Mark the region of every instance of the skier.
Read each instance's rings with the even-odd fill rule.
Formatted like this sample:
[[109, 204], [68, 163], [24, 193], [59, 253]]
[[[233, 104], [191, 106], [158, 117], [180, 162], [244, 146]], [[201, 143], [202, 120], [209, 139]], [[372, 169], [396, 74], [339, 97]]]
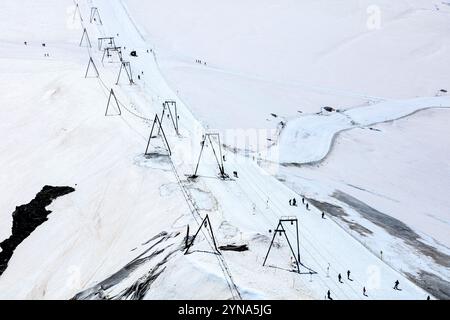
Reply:
[[322, 212], [322, 219], [325, 219], [325, 214], [326, 213]]
[[223, 161], [226, 162], [226, 158], [224, 154], [223, 157]]
[[305, 200], [303, 196], [302, 199], [302, 204], [305, 204]]
[[329, 300], [333, 300], [331, 297], [331, 293], [329, 289], [327, 293], [327, 297]]
[[347, 272], [347, 276], [348, 280], [353, 281], [350, 277], [351, 272], [350, 271], [349, 269]]
[[366, 294], [366, 289], [367, 288], [363, 287], [363, 295], [367, 297], [368, 297], [367, 292]]
[[141, 80], [141, 78], [139, 74], [138, 76], [138, 80]]
[[430, 296], [428, 294], [427, 299], [427, 300], [431, 300]]
[[292, 204], [293, 206], [297, 206], [297, 202], [295, 198], [292, 200]]
[[306, 207], [306, 209], [309, 210], [309, 204], [307, 202]]
[[238, 172], [236, 171], [234, 171], [233, 174], [235, 178], [238, 178]]
[[397, 279], [393, 288], [395, 290], [401, 290], [398, 288], [399, 282]]
[[289, 205], [292, 206], [292, 199], [289, 200]]
[[338, 279], [340, 283], [343, 283], [341, 274], [339, 272]]
[[25, 47], [27, 45], [27, 41], [25, 41], [24, 43]]

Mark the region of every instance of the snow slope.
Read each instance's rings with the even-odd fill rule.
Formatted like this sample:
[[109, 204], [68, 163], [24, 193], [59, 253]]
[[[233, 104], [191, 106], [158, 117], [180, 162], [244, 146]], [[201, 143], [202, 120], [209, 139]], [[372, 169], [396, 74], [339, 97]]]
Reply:
[[[207, 299], [232, 298], [322, 299], [329, 289], [335, 299], [364, 299], [362, 288], [367, 287], [369, 299], [423, 299], [429, 294], [381, 260], [331, 219], [321, 219], [319, 210], [289, 207], [288, 199], [298, 195], [266, 173], [251, 159], [227, 152], [226, 172], [238, 171], [241, 178], [224, 181], [217, 178], [217, 168], [209, 145], [206, 150], [197, 182], [186, 180], [185, 174], [192, 173], [200, 148], [199, 141], [204, 129], [188, 108], [165, 81], [152, 51], [152, 39], [141, 34], [120, 1], [79, 1], [83, 21], [93, 42], [100, 36], [117, 35], [116, 42], [127, 47], [123, 55], [128, 58], [130, 49], [138, 50], [139, 57], [131, 60], [133, 73], [143, 75], [132, 87], [122, 80], [119, 86], [114, 86], [119, 66], [114, 63], [100, 63], [102, 52], [77, 47], [82, 31], [59, 30], [60, 15], [72, 17], [74, 9], [70, 1], [64, 1], [67, 10], [47, 10], [57, 1], [45, 0], [46, 5], [34, 9], [33, 34], [41, 35], [47, 30], [58, 29], [62, 38], [47, 48], [51, 57], [44, 59], [42, 46], [23, 46], [25, 35], [16, 31], [13, 42], [1, 42], [1, 51], [15, 54], [3, 58], [1, 77], [2, 91], [2, 118], [8, 119], [0, 128], [7, 144], [1, 150], [2, 184], [1, 238], [8, 237], [7, 226], [15, 205], [27, 203], [44, 184], [72, 185], [77, 191], [53, 203], [50, 220], [38, 228], [16, 251], [6, 271], [0, 278], [0, 298], [19, 299], [68, 299], [78, 294], [78, 298], [164, 299], [193, 298]], [[164, 156], [143, 157], [153, 115], [161, 112], [161, 103], [167, 99], [178, 101], [181, 135], [177, 136], [166, 120], [163, 125], [174, 155], [170, 159]], [[296, 216], [300, 222], [301, 274], [289, 272], [291, 255], [282, 239], [268, 261], [272, 268], [261, 266], [273, 231], [280, 216]], [[194, 244], [193, 252], [183, 256], [184, 233], [188, 224], [195, 230], [206, 213], [210, 218], [218, 244], [247, 243], [251, 250], [245, 253], [225, 252], [220, 255], [203, 252], [211, 250], [211, 239], [205, 231]], [[123, 113], [121, 117], [104, 117], [108, 91], [112, 86], [117, 93]], [[82, 79], [90, 53], [101, 73], [101, 79]], [[8, 0], [3, 21], [6, 30], [15, 31], [13, 2]], [[104, 25], [88, 24], [88, 17], [92, 6], [98, 6]], [[151, 144], [151, 150], [161, 152], [161, 141]], [[396, 291], [391, 288], [397, 278], [403, 291]], [[353, 281], [345, 280], [346, 270], [351, 270]], [[345, 277], [342, 284], [336, 280], [339, 273]], [[292, 228], [287, 227], [290, 240], [294, 237]]]

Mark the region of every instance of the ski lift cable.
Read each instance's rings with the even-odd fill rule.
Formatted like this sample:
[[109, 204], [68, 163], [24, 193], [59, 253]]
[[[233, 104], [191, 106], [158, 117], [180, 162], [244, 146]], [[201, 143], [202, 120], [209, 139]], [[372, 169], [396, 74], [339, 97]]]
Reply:
[[[300, 247], [305, 251], [323, 272], [325, 273], [325, 270], [321, 268], [321, 264], [316, 260], [314, 256], [307, 248], [303, 247], [303, 243], [300, 243]], [[253, 184], [247, 182], [247, 179], [243, 179], [240, 181], [245, 181], [250, 187], [250, 188], [254, 189], [256, 195], [261, 199], [261, 196], [258, 194], [261, 192], [255, 189], [254, 188]], [[333, 283], [338, 291], [341, 291], [343, 296], [347, 297], [348, 300], [349, 298], [348, 296], [343, 289], [334, 282]], [[327, 284], [325, 282], [320, 276], [319, 280], [322, 284], [324, 289], [330, 289], [330, 286]], [[278, 219], [277, 221], [270, 219], [272, 218], [266, 217], [263, 212], [263, 218], [267, 220], [270, 224], [274, 224], [278, 222]], [[241, 187], [239, 183], [238, 182], [238, 187], [243, 191], [242, 193], [250, 200], [253, 202], [249, 195], [248, 196], [248, 192], [245, 192], [243, 188]], [[272, 208], [271, 211], [273, 211]]]

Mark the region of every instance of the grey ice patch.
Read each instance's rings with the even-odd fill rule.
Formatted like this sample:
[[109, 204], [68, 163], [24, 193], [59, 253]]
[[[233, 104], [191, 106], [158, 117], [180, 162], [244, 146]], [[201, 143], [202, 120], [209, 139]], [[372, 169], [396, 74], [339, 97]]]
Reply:
[[450, 268], [450, 256], [443, 253], [437, 249], [423, 242], [421, 237], [414, 231], [404, 223], [367, 205], [363, 202], [341, 191], [337, 190], [331, 195], [338, 200], [346, 204], [356, 211], [363, 217], [371, 222], [387, 231], [392, 236], [403, 239], [406, 243], [420, 252], [434, 260], [434, 262], [447, 268]]

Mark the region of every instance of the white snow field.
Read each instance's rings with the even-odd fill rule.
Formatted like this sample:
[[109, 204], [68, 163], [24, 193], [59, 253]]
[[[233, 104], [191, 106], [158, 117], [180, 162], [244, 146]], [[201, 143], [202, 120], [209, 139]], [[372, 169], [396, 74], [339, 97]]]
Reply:
[[[198, 177], [194, 182], [185, 176], [193, 173], [201, 146], [199, 140], [208, 127], [215, 130], [256, 128], [275, 129], [280, 119], [265, 120], [271, 111], [291, 120], [298, 117], [299, 104], [306, 113], [319, 111], [322, 105], [338, 101], [346, 106], [367, 106], [346, 112], [343, 128], [332, 123], [337, 131], [402, 117], [422, 108], [450, 106], [446, 97], [424, 98], [408, 104], [396, 103], [402, 99], [432, 96], [448, 75], [440, 64], [447, 49], [438, 31], [446, 26], [446, 7], [437, 16], [427, 2], [389, 6], [387, 25], [399, 24], [418, 39], [417, 47], [399, 46], [394, 54], [411, 56], [409, 63], [405, 62], [376, 89], [369, 86], [384, 78], [383, 68], [373, 67], [381, 72], [364, 85], [365, 72], [356, 64], [350, 73], [344, 63], [365, 63], [347, 55], [348, 46], [376, 35], [369, 32], [361, 36], [346, 19], [359, 8], [321, 2], [326, 18], [336, 17], [326, 26], [306, 12], [320, 12], [316, 2], [298, 10], [286, 10], [297, 2], [268, 2], [260, 7], [252, 1], [242, 4], [236, 2], [203, 11], [208, 2], [200, 1], [189, 9], [180, 1], [154, 2], [91, 0], [60, 0], [22, 1], [4, 0], [0, 5], [0, 103], [1, 107], [0, 188], [0, 242], [9, 237], [15, 207], [30, 202], [44, 185], [71, 186], [77, 191], [56, 200], [48, 209], [53, 211], [45, 222], [17, 247], [5, 271], [0, 277], [0, 299], [272, 299], [324, 299], [328, 289], [334, 299], [424, 299], [429, 295], [439, 298], [449, 293], [437, 290], [434, 283], [425, 284], [415, 279], [419, 265], [432, 267], [431, 272], [448, 279], [448, 269], [440, 268], [421, 252], [406, 254], [408, 246], [378, 226], [370, 226], [373, 234], [365, 244], [336, 218], [321, 219], [320, 203], [309, 208], [289, 206], [288, 200], [301, 193], [328, 202], [328, 193], [337, 183], [327, 184], [336, 167], [310, 172], [312, 176], [298, 184], [294, 181], [280, 182], [263, 169], [267, 163], [226, 149], [226, 173], [237, 171], [240, 178], [220, 180], [211, 144], [206, 145]], [[279, 217], [291, 216], [299, 219], [301, 273], [293, 272], [288, 244], [278, 235], [266, 267], [262, 265]], [[164, 118], [163, 127], [172, 151], [172, 157], [165, 156], [162, 138], [152, 140], [149, 158], [144, 153], [154, 116], [162, 111], [161, 104], [167, 100], [177, 101], [181, 135], [176, 134], [168, 119]], [[296, 67], [298, 19], [304, 27], [330, 31], [327, 39], [313, 41], [307, 55], [325, 62], [320, 68], [309, 60]], [[97, 49], [97, 38], [113, 36], [117, 45], [122, 46], [124, 59], [131, 62], [135, 85], [129, 85], [125, 73], [115, 86], [120, 65], [114, 56], [102, 62], [102, 52]], [[281, 159], [298, 162], [294, 152], [282, 151], [301, 118], [288, 124], [279, 141]], [[203, 228], [188, 254], [184, 255], [186, 227], [194, 234], [207, 213], [212, 225]], [[249, 252], [215, 251], [209, 230], [213, 230], [217, 244], [248, 244]], [[111, 87], [120, 101], [121, 116], [104, 116]], [[287, 21], [290, 34], [261, 23], [269, 17]], [[238, 41], [241, 45], [233, 49], [231, 35], [219, 34], [226, 22], [231, 32], [243, 30]], [[433, 30], [415, 34], [410, 19], [423, 19], [425, 27], [433, 24]], [[90, 55], [99, 71], [101, 77], [84, 78]], [[395, 81], [416, 79], [419, 71], [427, 79], [416, 84], [399, 83], [397, 91], [392, 86]], [[88, 32], [92, 48], [78, 46], [84, 29]], [[296, 248], [295, 228], [286, 223], [287, 237]], [[440, 50], [417, 50], [433, 40], [442, 45]], [[199, 31], [187, 27], [193, 20], [203, 32], [195, 44], [191, 40]], [[326, 161], [342, 162], [337, 147]], [[359, 181], [349, 175], [349, 182], [365, 188], [370, 179]], [[102, 20], [89, 21], [92, 7], [97, 8]], [[319, 160], [327, 154], [319, 146], [311, 158]], [[296, 78], [298, 67], [315, 76]], [[282, 91], [291, 98], [281, 105], [276, 104]], [[372, 248], [376, 245], [385, 249], [383, 261]], [[342, 38], [338, 28], [330, 28], [333, 22], [348, 30]], [[194, 65], [197, 58], [212, 62], [205, 67]], [[253, 12], [255, 20], [249, 23], [250, 15], [234, 16], [234, 13]], [[380, 114], [366, 105], [381, 102]], [[363, 140], [387, 148], [370, 135]], [[388, 41], [395, 44], [402, 34], [401, 30]], [[388, 61], [374, 54], [366, 61]], [[420, 130], [421, 121], [413, 123], [413, 134]], [[317, 129], [323, 127], [323, 116], [317, 116]], [[254, 50], [265, 51], [264, 55], [251, 57]], [[281, 167], [278, 175], [297, 167]], [[401, 291], [392, 289], [396, 280], [400, 281]], [[246, 36], [244, 25], [256, 31]], [[346, 57], [338, 67], [331, 61]], [[130, 50], [136, 50], [139, 57], [130, 57]], [[435, 139], [446, 133], [436, 130]], [[343, 283], [338, 282], [338, 273], [343, 275]], [[389, 110], [393, 104], [403, 110]], [[79, 5], [82, 22], [74, 4]], [[348, 116], [357, 123], [347, 124]], [[260, 48], [251, 40], [257, 37]], [[352, 281], [346, 279], [350, 269]], [[371, 205], [371, 199], [360, 197]]]

